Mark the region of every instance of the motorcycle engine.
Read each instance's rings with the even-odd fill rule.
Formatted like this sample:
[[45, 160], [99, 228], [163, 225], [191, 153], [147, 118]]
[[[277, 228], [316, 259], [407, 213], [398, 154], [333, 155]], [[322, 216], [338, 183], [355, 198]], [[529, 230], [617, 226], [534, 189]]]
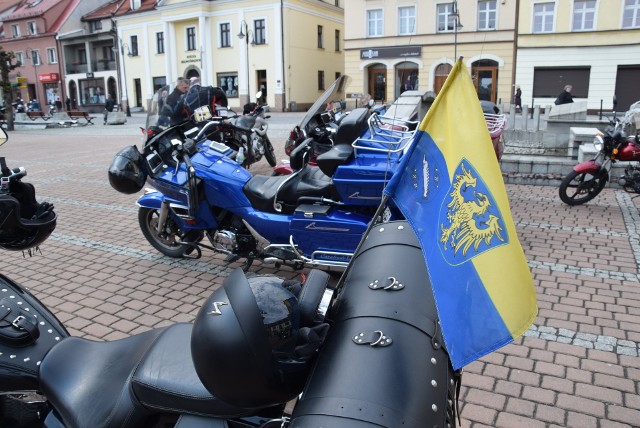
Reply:
[[252, 145], [253, 151], [256, 161], [260, 160], [264, 154], [265, 150], [264, 145], [261, 138], [255, 134], [254, 134], [252, 138]]
[[625, 173], [619, 178], [618, 183], [622, 186], [624, 190], [630, 193], [640, 193], [640, 168], [637, 163], [629, 166], [625, 169]]
[[212, 241], [215, 248], [226, 253], [245, 256], [255, 249], [256, 245], [255, 238], [250, 233], [246, 233], [233, 229], [224, 229], [222, 230], [217, 230], [214, 235]]

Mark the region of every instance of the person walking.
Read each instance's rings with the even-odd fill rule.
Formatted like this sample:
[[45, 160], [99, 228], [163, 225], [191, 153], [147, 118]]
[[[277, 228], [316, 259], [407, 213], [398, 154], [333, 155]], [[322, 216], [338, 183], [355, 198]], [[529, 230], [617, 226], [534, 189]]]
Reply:
[[69, 97], [66, 97], [65, 103], [66, 107], [67, 112], [68, 111], [71, 111], [71, 101]]
[[103, 125], [106, 125], [107, 123], [108, 114], [113, 111], [115, 104], [115, 102], [111, 94], [110, 94], [107, 100], [105, 105], [104, 116], [104, 121]]
[[516, 89], [514, 99], [515, 103], [514, 101], [516, 112], [520, 112], [522, 110], [521, 97], [522, 92], [520, 86], [516, 84]]
[[555, 105], [560, 105], [564, 104], [573, 103], [573, 97], [571, 93], [572, 89], [572, 85], [566, 85], [564, 88], [563, 92], [559, 95], [555, 101]]

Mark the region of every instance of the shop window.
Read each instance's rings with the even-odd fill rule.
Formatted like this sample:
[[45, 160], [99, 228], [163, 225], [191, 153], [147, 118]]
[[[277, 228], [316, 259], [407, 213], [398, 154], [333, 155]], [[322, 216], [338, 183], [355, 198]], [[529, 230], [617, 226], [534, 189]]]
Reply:
[[105, 104], [106, 100], [105, 93], [104, 79], [85, 79], [79, 81], [80, 85], [80, 91], [81, 103], [82, 105], [101, 104]]
[[217, 78], [218, 86], [224, 90], [227, 97], [230, 98], [238, 98], [238, 72], [234, 73], [218, 73]]

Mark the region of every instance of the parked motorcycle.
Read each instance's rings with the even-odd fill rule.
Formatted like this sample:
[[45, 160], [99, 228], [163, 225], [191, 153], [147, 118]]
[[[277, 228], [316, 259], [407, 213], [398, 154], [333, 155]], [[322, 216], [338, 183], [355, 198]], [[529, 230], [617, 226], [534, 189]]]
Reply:
[[[193, 323], [181, 323], [154, 329], [119, 340], [104, 342], [72, 337], [54, 314], [26, 289], [0, 274], [0, 426], [65, 428], [210, 427], [260, 428], [324, 426], [343, 427], [418, 426], [455, 427], [461, 373], [453, 370], [442, 336], [433, 295], [420, 245], [407, 222], [392, 222], [376, 226], [355, 256], [337, 287], [331, 286], [327, 273], [312, 269], [303, 284], [266, 275], [247, 278], [239, 268], [204, 302]], [[34, 187], [21, 181], [25, 169], [8, 170], [3, 164], [3, 184], [8, 184], [0, 196], [0, 248], [23, 251], [41, 245], [55, 228], [56, 216], [50, 203], [37, 204]]]
[[640, 164], [636, 161], [640, 160], [640, 147], [638, 135], [628, 136], [624, 133], [628, 122], [614, 117], [604, 131], [598, 134], [594, 140], [594, 146], [598, 152], [594, 158], [576, 165], [570, 173], [564, 177], [560, 185], [559, 192], [560, 200], [569, 205], [578, 205], [583, 204], [593, 199], [603, 190], [610, 178], [611, 166], [618, 161], [628, 161], [629, 163], [618, 182], [625, 191], [632, 193], [640, 193]]
[[[285, 144], [285, 154], [291, 157], [293, 151], [302, 146], [304, 147], [296, 155], [305, 157], [307, 162], [311, 165], [316, 165], [316, 157], [330, 150], [336, 143], [336, 134], [342, 120], [352, 112], [347, 107], [345, 90], [351, 80], [349, 76], [342, 75], [321, 95], [307, 111], [302, 119], [290, 132]], [[381, 116], [385, 111], [384, 106], [375, 106], [368, 94], [358, 99], [356, 108], [368, 108], [371, 115], [376, 114], [379, 127], [388, 121]], [[286, 159], [274, 167], [273, 175], [285, 175], [290, 174], [294, 171], [290, 159]], [[396, 118], [393, 123], [401, 126], [395, 130], [409, 131], [411, 124], [414, 130], [418, 122], [409, 123]], [[354, 136], [354, 141], [356, 137], [368, 138], [369, 129], [364, 128], [361, 135]], [[341, 141], [337, 144], [346, 144], [347, 142]], [[303, 156], [300, 152], [305, 151]]]
[[[141, 128], [143, 135], [143, 143], [151, 140], [173, 123], [193, 131], [195, 123], [202, 131], [202, 136], [226, 145], [233, 151], [227, 155], [245, 168], [249, 168], [252, 164], [259, 161], [264, 157], [271, 166], [276, 166], [275, 150], [267, 134], [268, 124], [266, 120], [270, 117], [265, 114], [269, 105], [259, 105], [255, 103], [248, 103], [245, 107], [245, 112], [241, 115], [228, 108], [223, 93], [216, 97], [219, 88], [206, 87], [200, 90], [200, 97], [194, 97], [187, 106], [184, 99], [180, 101], [178, 106], [170, 107], [165, 102], [170, 87], [166, 86], [158, 90], [149, 104], [145, 129]], [[194, 121], [193, 117], [201, 106], [210, 107], [206, 117], [200, 116]], [[257, 99], [262, 98], [262, 92], [256, 94]], [[177, 109], [181, 112], [176, 115], [173, 111]], [[222, 100], [222, 104], [215, 103]], [[198, 114], [203, 114], [200, 109]]]
[[[246, 259], [246, 268], [255, 260], [301, 268], [308, 264], [315, 266], [346, 266], [381, 200], [382, 190], [396, 168], [403, 150], [412, 140], [412, 134], [377, 127], [367, 107], [354, 110], [340, 122], [332, 149], [317, 157], [317, 166], [306, 164], [303, 149], [291, 153], [296, 173], [285, 176], [253, 176], [229, 157], [232, 151], [225, 145], [207, 138], [208, 127], [214, 127], [206, 112], [198, 112], [193, 119], [204, 118], [205, 126], [193, 125], [190, 130], [185, 124], [168, 128], [147, 141], [140, 152], [136, 146], [127, 147], [116, 155], [109, 169], [109, 177], [112, 187], [118, 191], [131, 194], [140, 191], [147, 181], [153, 188], [138, 199], [140, 227], [146, 239], [160, 252], [171, 257], [201, 257], [201, 247], [226, 254], [229, 260]], [[401, 218], [396, 210], [389, 208], [384, 213], [385, 219]], [[359, 139], [365, 129], [371, 129], [371, 138]], [[209, 245], [202, 242], [206, 235]]]

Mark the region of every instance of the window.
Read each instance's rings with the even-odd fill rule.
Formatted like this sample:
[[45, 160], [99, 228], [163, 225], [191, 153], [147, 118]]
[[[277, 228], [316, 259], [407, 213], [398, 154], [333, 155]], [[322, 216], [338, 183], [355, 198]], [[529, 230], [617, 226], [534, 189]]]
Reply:
[[20, 37], [20, 29], [19, 25], [15, 24], [13, 25], [11, 25], [12, 32], [13, 38]]
[[335, 30], [335, 51], [338, 52], [340, 51], [340, 30]]
[[159, 54], [164, 54], [165, 52], [164, 39], [164, 32], [156, 32], [156, 53]]
[[259, 19], [254, 21], [254, 26], [255, 44], [266, 44], [266, 23], [264, 19]]
[[572, 29], [574, 31], [580, 31], [593, 30], [594, 28], [596, 0], [574, 0], [573, 20]]
[[46, 49], [47, 59], [49, 64], [56, 64], [58, 63], [57, 52], [55, 48], [48, 48]]
[[90, 23], [90, 28], [92, 32], [94, 32], [102, 30], [102, 21], [93, 21], [91, 22]]
[[323, 49], [324, 48], [323, 43], [323, 26], [319, 25], [317, 27], [317, 46], [319, 49]]
[[455, 17], [453, 14], [453, 10], [454, 4], [452, 3], [437, 4], [437, 20], [438, 32], [449, 32], [454, 31], [455, 23]]
[[24, 56], [23, 52], [15, 52], [15, 55], [16, 63], [20, 63], [20, 65], [24, 65]]
[[341, 74], [341, 72], [336, 72], [335, 75], [335, 80], [338, 80], [336, 79], [340, 78]]
[[408, 35], [415, 34], [415, 9], [414, 5], [409, 7], [400, 7], [398, 10], [398, 29], [399, 35]]
[[79, 49], [78, 52], [78, 64], [86, 65], [87, 63], [87, 58], [86, 49]]
[[154, 92], [158, 91], [162, 87], [166, 86], [166, 76], [161, 76], [157, 77], [153, 77], [153, 88]]
[[383, 35], [383, 17], [381, 8], [374, 10], [367, 10], [367, 37], [377, 37]]
[[137, 56], [139, 55], [138, 44], [138, 39], [137, 35], [132, 35], [130, 38], [130, 55], [133, 56]]
[[533, 33], [547, 33], [553, 31], [553, 25], [554, 17], [555, 3], [551, 2], [547, 2], [543, 3], [538, 3], [533, 5]]
[[32, 63], [34, 66], [38, 66], [42, 64], [40, 56], [39, 51], [35, 50], [32, 50], [30, 51]]
[[27, 23], [28, 33], [31, 35], [36, 35], [37, 33], [37, 26], [35, 21], [30, 21]]
[[496, 0], [480, 0], [478, 3], [478, 30], [496, 30], [497, 5]]
[[640, 0], [625, 0], [624, 5], [623, 15], [623, 19], [622, 28], [640, 28]]
[[187, 49], [188, 51], [192, 51], [196, 50], [196, 31], [195, 27], [188, 27], [186, 30]]
[[218, 87], [222, 88], [228, 98], [238, 98], [238, 72], [233, 73], [218, 73], [217, 76]]
[[581, 98], [587, 98], [590, 78], [590, 67], [534, 67], [533, 94], [533, 98], [551, 98], [555, 99], [562, 91], [565, 85], [569, 84], [573, 86], [572, 93], [574, 97]]
[[219, 27], [220, 29], [220, 47], [231, 47], [231, 36], [230, 23], [221, 23]]
[[318, 90], [325, 90], [325, 80], [324, 71], [318, 71]]
[[103, 77], [98, 79], [88, 79], [80, 80], [80, 90], [81, 102], [83, 105], [90, 104], [103, 104], [106, 102], [104, 82]]

